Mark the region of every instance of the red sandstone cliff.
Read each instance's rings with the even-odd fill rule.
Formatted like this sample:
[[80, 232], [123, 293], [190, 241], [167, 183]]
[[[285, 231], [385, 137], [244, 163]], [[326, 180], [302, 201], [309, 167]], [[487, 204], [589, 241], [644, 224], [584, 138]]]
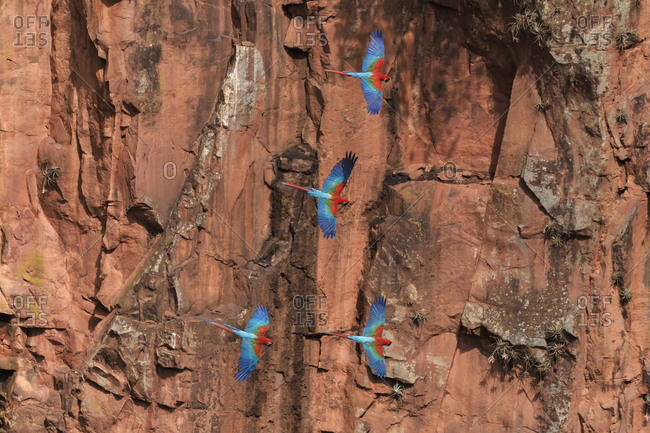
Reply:
[[[0, 3], [2, 58], [0, 67], [0, 424], [6, 432], [419, 432], [630, 432], [647, 430], [650, 402], [649, 297], [650, 86], [649, 5], [641, 0], [596, 7], [589, 3], [463, 0], [411, 1], [28, 0]], [[354, 203], [341, 213], [335, 240], [324, 240], [316, 223], [314, 199], [279, 186], [280, 181], [320, 186], [334, 163], [350, 149], [360, 156], [345, 194]], [[239, 340], [199, 321], [209, 317], [243, 328], [255, 305], [267, 305], [272, 320], [269, 335], [276, 340], [246, 383], [234, 384]], [[367, 115], [359, 81], [324, 74], [323, 68], [358, 69], [373, 29], [384, 31], [386, 50], [385, 72], [391, 77], [380, 116]], [[319, 337], [318, 330], [353, 332], [363, 329], [372, 299], [387, 295], [387, 380], [373, 377], [362, 352], [346, 341]], [[392, 394], [394, 384], [403, 387], [404, 396]]]

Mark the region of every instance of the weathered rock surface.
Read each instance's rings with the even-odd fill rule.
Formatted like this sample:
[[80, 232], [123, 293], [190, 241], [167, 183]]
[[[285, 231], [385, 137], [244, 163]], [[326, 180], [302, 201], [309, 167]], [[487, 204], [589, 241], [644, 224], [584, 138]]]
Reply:
[[[403, 1], [164, 1], [28, 0], [1, 4], [3, 58], [0, 64], [0, 395], [0, 428], [8, 432], [353, 432], [401, 432], [644, 431], [650, 411], [649, 309], [650, 143], [648, 3], [616, 2], [602, 6], [569, 2]], [[313, 198], [280, 185], [281, 181], [320, 186], [332, 167], [349, 149], [360, 156], [344, 194], [353, 202], [341, 211], [335, 240], [321, 238]], [[243, 328], [256, 305], [268, 306], [274, 342], [246, 383], [234, 383], [240, 340], [203, 322], [204, 317]], [[359, 81], [325, 74], [324, 68], [359, 70], [371, 30], [385, 32], [387, 84], [381, 114], [368, 116]], [[362, 350], [348, 341], [320, 336], [319, 331], [361, 332], [372, 302], [379, 295], [387, 296], [387, 379], [373, 376]], [[403, 386], [403, 397], [392, 392], [393, 385]], [[517, 32], [511, 23], [526, 19]]]

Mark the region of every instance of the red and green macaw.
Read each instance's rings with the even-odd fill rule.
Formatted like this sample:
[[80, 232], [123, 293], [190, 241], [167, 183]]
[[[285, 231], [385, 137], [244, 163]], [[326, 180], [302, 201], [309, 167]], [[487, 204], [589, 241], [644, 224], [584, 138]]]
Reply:
[[369, 360], [369, 364], [375, 374], [382, 378], [386, 376], [385, 361], [382, 346], [390, 346], [391, 341], [382, 337], [385, 323], [386, 298], [382, 296], [376, 299], [371, 308], [370, 316], [363, 332], [363, 336], [337, 334], [325, 331], [321, 331], [321, 333], [349, 339], [358, 343], [362, 343]]
[[241, 350], [238, 367], [238, 371], [235, 376], [238, 381], [243, 382], [252, 372], [260, 359], [261, 353], [261, 349], [263, 345], [271, 346], [273, 341], [264, 336], [269, 327], [269, 320], [267, 311], [264, 306], [259, 306], [253, 314], [244, 331], [238, 329], [229, 325], [221, 324], [205, 320], [206, 322], [233, 333], [242, 338]]
[[326, 179], [321, 190], [309, 187], [304, 187], [283, 182], [283, 185], [301, 190], [306, 192], [310, 195], [319, 199], [318, 204], [318, 220], [321, 228], [326, 239], [335, 237], [336, 231], [337, 207], [339, 204], [344, 205], [350, 202], [346, 199], [341, 197], [340, 194], [344, 188], [358, 158], [353, 152], [347, 152], [344, 158], [336, 164]]
[[325, 71], [353, 77], [360, 78], [365, 99], [368, 105], [367, 109], [370, 114], [378, 114], [380, 110], [383, 90], [382, 83], [388, 82], [391, 78], [380, 72], [384, 62], [384, 44], [382, 32], [376, 30], [371, 33], [371, 40], [364, 59], [361, 72], [338, 71], [325, 69]]

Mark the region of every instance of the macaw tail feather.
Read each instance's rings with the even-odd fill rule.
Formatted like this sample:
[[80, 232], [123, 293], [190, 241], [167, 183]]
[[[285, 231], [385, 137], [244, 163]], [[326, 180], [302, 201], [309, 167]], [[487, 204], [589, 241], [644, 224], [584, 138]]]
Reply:
[[349, 73], [340, 71], [325, 69], [323, 70], [326, 72], [334, 73], [346, 76], [350, 76]]
[[231, 327], [227, 325], [223, 325], [215, 322], [209, 321], [204, 319], [204, 321], [217, 327], [224, 330], [235, 333], [234, 328]]
[[282, 182], [282, 185], [289, 187], [290, 187], [304, 191], [309, 192], [312, 190], [309, 188], [296, 185], [287, 183], [286, 182]]

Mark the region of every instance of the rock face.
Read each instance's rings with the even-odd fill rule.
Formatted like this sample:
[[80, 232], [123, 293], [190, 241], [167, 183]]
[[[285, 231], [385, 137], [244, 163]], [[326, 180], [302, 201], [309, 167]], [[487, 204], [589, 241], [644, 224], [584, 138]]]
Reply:
[[[650, 89], [649, 6], [644, 2], [617, 2], [603, 6], [570, 2], [403, 1], [210, 1], [29, 0], [1, 3], [3, 57], [0, 67], [0, 305], [0, 427], [6, 432], [401, 432], [644, 431], [650, 411], [649, 306]], [[349, 150], [360, 156], [344, 194], [353, 202], [340, 213], [335, 240], [324, 240], [317, 225], [315, 200], [280, 183], [321, 185], [333, 165]], [[240, 340], [201, 321], [208, 318], [243, 328], [257, 304], [269, 308], [274, 346], [265, 350], [254, 374], [242, 384], [234, 381]], [[385, 71], [391, 78], [380, 115], [367, 115], [359, 81], [325, 74], [324, 68], [359, 70], [370, 32], [383, 29], [386, 47]], [[383, 381], [372, 374], [363, 351], [348, 341], [321, 337], [318, 331], [361, 332], [373, 301], [379, 294], [388, 297], [386, 335], [395, 343], [386, 349], [388, 377]]]

